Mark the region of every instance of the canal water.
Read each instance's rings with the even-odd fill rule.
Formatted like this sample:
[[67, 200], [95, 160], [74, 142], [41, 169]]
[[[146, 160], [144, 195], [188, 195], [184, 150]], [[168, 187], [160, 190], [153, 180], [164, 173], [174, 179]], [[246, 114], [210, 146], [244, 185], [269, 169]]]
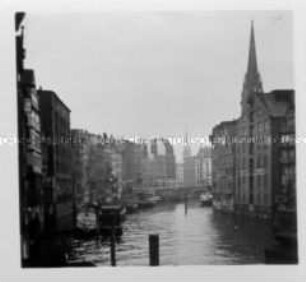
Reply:
[[[263, 222], [235, 216], [214, 211], [209, 207], [202, 207], [197, 203], [189, 204], [187, 215], [183, 203], [174, 204], [160, 205], [150, 209], [139, 211], [133, 214], [128, 214], [123, 226], [123, 234], [116, 246], [117, 265], [149, 265], [148, 238], [149, 234], [159, 234], [160, 246], [160, 265], [216, 265], [239, 264], [260, 264], [265, 262], [264, 249], [271, 237], [268, 225]], [[73, 263], [78, 262], [91, 262], [98, 266], [110, 265], [110, 244], [108, 239], [94, 239], [88, 240], [72, 239], [72, 249], [68, 260]]]

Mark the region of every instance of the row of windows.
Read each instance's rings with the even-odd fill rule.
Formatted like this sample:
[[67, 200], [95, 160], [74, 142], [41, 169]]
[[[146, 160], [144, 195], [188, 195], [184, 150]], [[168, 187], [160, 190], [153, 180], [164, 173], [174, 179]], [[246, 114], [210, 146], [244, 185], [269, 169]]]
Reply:
[[[268, 205], [270, 204], [270, 200], [269, 195], [268, 193], [262, 193], [260, 194], [258, 193], [254, 195], [253, 199], [253, 203], [257, 205]], [[247, 204], [250, 202], [250, 198], [248, 194], [244, 193], [245, 194], [237, 194], [236, 199], [236, 200], [238, 203]]]
[[[265, 175], [254, 175], [251, 181], [253, 182], [253, 186], [255, 189], [255, 191], [263, 191], [268, 189], [269, 187], [269, 175], [267, 174], [263, 174]], [[247, 185], [250, 181], [250, 176], [239, 176], [241, 177], [237, 177], [237, 182], [236, 180], [237, 185], [237, 189], [238, 193], [243, 191], [246, 187]]]
[[30, 150], [34, 150], [38, 152], [41, 152], [40, 135], [34, 129], [30, 129], [28, 133], [28, 147]]
[[58, 172], [63, 173], [68, 173], [70, 172], [71, 164], [71, 153], [70, 148], [64, 145], [60, 145], [62, 146], [55, 146], [55, 152], [57, 157], [56, 160], [56, 167]]
[[284, 163], [293, 162], [295, 161], [295, 150], [293, 147], [292, 149], [286, 150], [282, 150], [280, 154], [280, 159], [279, 157], [280, 162]]
[[236, 147], [237, 153], [247, 153], [250, 149], [251, 146], [253, 146], [253, 149], [257, 151], [264, 151], [268, 149], [269, 147], [270, 140], [269, 139], [267, 136], [254, 136], [251, 143], [251, 139], [248, 140], [250, 140], [249, 142], [247, 141], [239, 143], [238, 142]]
[[[237, 160], [237, 167], [238, 171], [242, 169], [245, 169], [250, 168], [250, 163], [252, 167], [251, 169], [253, 169], [254, 168], [253, 159], [250, 159], [246, 157], [241, 157], [241, 158]], [[268, 168], [268, 156], [265, 154], [260, 154], [255, 156], [255, 167], [258, 168]]]
[[252, 127], [253, 131], [253, 132], [260, 133], [269, 133], [270, 129], [270, 126], [268, 121], [260, 121], [253, 123], [252, 118], [252, 116], [250, 116], [250, 120], [249, 120], [251, 124], [248, 128], [248, 126], [244, 126], [240, 128], [240, 134], [243, 135], [248, 135], [249, 131], [249, 128]]
[[233, 192], [234, 187], [233, 183], [225, 180], [220, 180], [222, 181], [218, 181], [217, 185], [215, 187], [215, 192]]
[[280, 132], [284, 133], [293, 131], [295, 126], [294, 124], [294, 120], [293, 118], [291, 119], [282, 120], [279, 125]]

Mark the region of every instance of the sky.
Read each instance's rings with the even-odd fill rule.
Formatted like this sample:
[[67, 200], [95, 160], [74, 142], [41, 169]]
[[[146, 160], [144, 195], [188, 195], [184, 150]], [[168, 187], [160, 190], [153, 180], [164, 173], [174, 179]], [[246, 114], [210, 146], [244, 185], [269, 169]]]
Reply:
[[[259, 70], [262, 78], [264, 91], [268, 92], [274, 89], [294, 88], [293, 74], [292, 13], [287, 11], [228, 11], [220, 12], [212, 11], [186, 12], [122, 12], [54, 14], [31, 13], [27, 15], [25, 41], [27, 51], [26, 66], [35, 70], [37, 86], [55, 91], [71, 110], [71, 127], [86, 129], [94, 133], [106, 132], [118, 136], [128, 137], [139, 136], [145, 138], [153, 136], [174, 137], [182, 137], [187, 132], [190, 137], [207, 137], [215, 125], [222, 121], [237, 118], [240, 113], [240, 100], [243, 81], [246, 70], [250, 32], [250, 22], [254, 20], [256, 47]], [[175, 146], [179, 156], [183, 146]], [[198, 148], [198, 143], [192, 146], [194, 153]]]

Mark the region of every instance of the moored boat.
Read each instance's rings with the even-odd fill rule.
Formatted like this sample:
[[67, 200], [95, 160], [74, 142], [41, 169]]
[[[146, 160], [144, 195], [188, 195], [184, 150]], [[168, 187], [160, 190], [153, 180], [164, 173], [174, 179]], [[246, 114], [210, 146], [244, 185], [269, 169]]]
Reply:
[[126, 212], [126, 208], [123, 206], [119, 204], [109, 204], [105, 205], [102, 205], [99, 209], [99, 231], [104, 234], [108, 235], [112, 234], [113, 231], [117, 237], [118, 236], [122, 235], [122, 223], [125, 217]]
[[146, 208], [153, 207], [162, 199], [158, 196], [154, 195], [148, 193], [148, 194], [143, 193], [139, 195], [139, 197], [138, 204], [140, 208]]
[[200, 197], [200, 202], [202, 206], [212, 206], [213, 198], [212, 194], [208, 192], [201, 194]]
[[91, 235], [95, 234], [98, 228], [98, 223], [97, 208], [95, 205], [91, 204], [86, 204], [82, 206], [77, 214], [76, 221], [76, 228], [79, 234], [87, 236], [87, 235]]
[[126, 213], [132, 213], [138, 210], [139, 206], [138, 203], [134, 202], [136, 203], [127, 203], [126, 206]]

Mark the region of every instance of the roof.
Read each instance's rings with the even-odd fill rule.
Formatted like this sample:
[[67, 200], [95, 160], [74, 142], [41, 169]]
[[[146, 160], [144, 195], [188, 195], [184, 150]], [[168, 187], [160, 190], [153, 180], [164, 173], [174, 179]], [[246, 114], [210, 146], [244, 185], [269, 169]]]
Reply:
[[68, 107], [59, 97], [54, 91], [50, 90], [45, 90], [40, 88], [40, 89], [37, 90], [38, 95], [42, 96], [45, 95], [53, 96], [68, 112], [72, 112], [71, 111]]
[[257, 94], [257, 96], [260, 100], [270, 116], [275, 117], [281, 117], [287, 115], [287, 114], [295, 109], [294, 90], [275, 90], [268, 93]]
[[236, 120], [226, 121], [224, 121], [218, 124], [213, 128], [213, 132], [226, 129], [232, 130], [235, 129], [236, 125], [237, 125], [238, 119], [234, 119]]

